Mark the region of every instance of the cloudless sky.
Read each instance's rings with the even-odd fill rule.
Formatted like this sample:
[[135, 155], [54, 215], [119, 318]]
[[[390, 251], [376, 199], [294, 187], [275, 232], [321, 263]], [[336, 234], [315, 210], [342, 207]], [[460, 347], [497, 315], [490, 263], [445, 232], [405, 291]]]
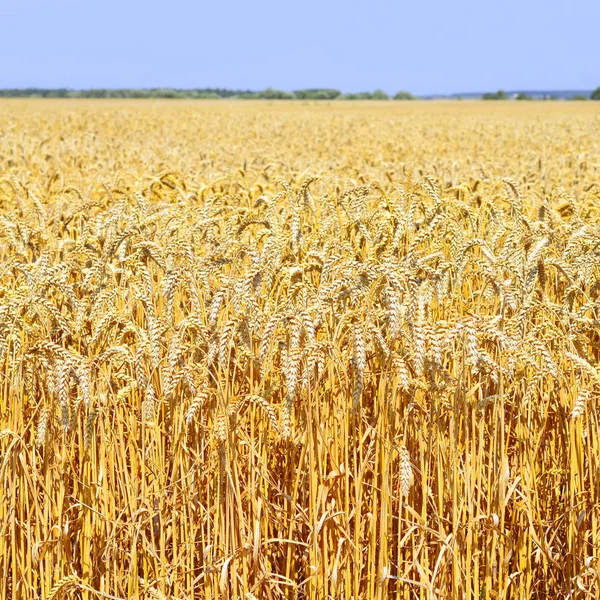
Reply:
[[245, 0], [241, 1], [167, 0], [0, 0], [0, 88], [21, 87], [115, 88], [120, 87], [223, 87], [241, 89], [332, 87], [347, 92], [380, 89], [393, 93], [402, 88], [418, 94], [486, 91], [500, 88], [511, 90], [592, 89], [600, 85], [600, 0], [374, 0], [368, 1], [314, 0]]

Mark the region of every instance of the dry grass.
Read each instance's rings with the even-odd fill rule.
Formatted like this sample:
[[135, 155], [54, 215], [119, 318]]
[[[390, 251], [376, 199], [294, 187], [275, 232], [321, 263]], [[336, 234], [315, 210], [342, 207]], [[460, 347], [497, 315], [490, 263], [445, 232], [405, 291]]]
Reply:
[[527, 598], [597, 598], [600, 594], [600, 439], [598, 417], [600, 341], [600, 108], [594, 104], [525, 103], [303, 104], [13, 101], [0, 104], [0, 595], [4, 598]]

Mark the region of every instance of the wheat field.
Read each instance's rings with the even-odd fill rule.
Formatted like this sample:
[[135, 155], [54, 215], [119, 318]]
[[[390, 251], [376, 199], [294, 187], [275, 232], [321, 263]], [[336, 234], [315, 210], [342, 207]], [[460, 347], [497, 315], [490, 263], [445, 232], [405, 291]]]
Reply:
[[0, 598], [219, 599], [579, 599], [600, 597], [600, 103], [507, 102], [317, 103], [14, 100], [0, 103]]

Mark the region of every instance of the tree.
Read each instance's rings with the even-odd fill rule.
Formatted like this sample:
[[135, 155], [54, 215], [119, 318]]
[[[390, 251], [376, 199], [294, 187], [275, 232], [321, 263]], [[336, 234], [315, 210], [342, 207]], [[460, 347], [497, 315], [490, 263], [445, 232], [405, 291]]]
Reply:
[[570, 100], [577, 101], [587, 101], [588, 99], [588, 97], [582, 94], [577, 94], [570, 98]]
[[374, 95], [370, 92], [359, 92], [357, 93], [352, 93], [344, 94], [340, 97], [343, 99], [350, 100], [372, 100]]
[[90, 89], [87, 93], [87, 97], [92, 98], [105, 98], [106, 96], [106, 90], [104, 89]]
[[150, 93], [148, 90], [140, 89], [132, 89], [128, 91], [128, 97], [133, 98], [143, 99], [144, 98], [150, 98]]
[[483, 100], [505, 100], [509, 97], [508, 96], [506, 92], [502, 90], [498, 90], [497, 92], [493, 93], [487, 93], [483, 94]]
[[268, 88], [259, 94], [260, 99], [261, 98], [273, 100], [274, 99], [293, 99], [294, 95], [284, 91], [278, 90], [272, 88]]
[[175, 90], [170, 88], [159, 88], [152, 91], [151, 97], [156, 98], [174, 99], [183, 97], [184, 95]]
[[308, 89], [298, 90], [294, 92], [296, 98], [304, 100], [331, 100], [337, 98], [341, 95], [341, 91], [334, 89], [320, 89]]
[[591, 100], [600, 100], [600, 87], [597, 87], [592, 93], [590, 97]]
[[526, 93], [522, 92], [516, 96], [516, 100], [529, 100], [531, 99]]
[[378, 89], [377, 89], [372, 93], [372, 98], [375, 100], [389, 100], [389, 97], [387, 93], [382, 90]]
[[404, 91], [398, 91], [394, 97], [394, 100], [414, 100], [415, 98], [410, 92]]

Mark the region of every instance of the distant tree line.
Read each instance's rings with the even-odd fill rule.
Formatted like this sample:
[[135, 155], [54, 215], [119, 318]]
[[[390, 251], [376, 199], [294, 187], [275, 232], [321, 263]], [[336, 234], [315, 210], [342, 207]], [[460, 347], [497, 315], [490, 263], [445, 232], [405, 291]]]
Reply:
[[[507, 100], [509, 97], [507, 93], [501, 89], [496, 92], [490, 93], [490, 92], [483, 94], [482, 99], [485, 100]], [[516, 95], [515, 99], [521, 101], [534, 99], [522, 91]], [[581, 94], [576, 94], [566, 99], [580, 101], [588, 100], [588, 96]], [[600, 86], [593, 91], [589, 97], [592, 100], [600, 100]], [[552, 100], [558, 100], [559, 98], [554, 95], [540, 97], [536, 95], [535, 99]]]
[[[159, 98], [182, 99], [213, 99], [228, 98], [285, 100], [290, 99], [313, 100], [387, 100], [391, 97], [385, 92], [379, 89], [372, 92], [346, 93], [342, 94], [339, 90], [324, 88], [306, 89], [289, 92], [268, 88], [262, 91], [234, 90], [219, 88], [178, 89], [177, 88], [107, 89], [72, 90], [65, 88], [52, 89], [38, 88], [27, 88], [25, 89], [0, 89], [0, 97], [60, 98]], [[396, 100], [409, 100], [416, 99], [413, 95], [405, 91], [400, 91], [392, 98]]]
[[221, 98], [240, 97], [246, 94], [253, 94], [251, 91], [232, 90], [220, 88], [187, 89], [161, 88], [140, 88], [104, 89], [72, 90], [65, 88], [52, 89], [38, 88], [29, 88], [25, 89], [0, 89], [0, 97], [65, 98], [181, 98], [195, 98], [216, 99]]
[[[32, 88], [18, 89], [0, 89], [0, 97], [41, 98], [142, 98], [193, 99], [216, 99], [227, 98], [250, 99], [289, 100], [389, 100], [390, 96], [382, 90], [378, 89], [372, 92], [342, 93], [338, 90], [326, 88], [303, 89], [290, 92], [269, 88], [261, 91], [241, 90], [234, 90], [222, 88], [205, 88], [189, 89], [167, 88], [138, 88], [73, 90], [65, 88], [52, 89], [42, 88]], [[509, 100], [509, 95], [505, 91], [499, 90], [495, 92], [483, 93], [482, 100]], [[390, 98], [394, 100], [413, 100], [418, 99], [407, 91], [400, 91]], [[600, 100], [600, 86], [590, 94], [590, 100]], [[516, 100], [530, 100], [530, 96], [522, 92], [516, 95]], [[579, 95], [572, 96], [571, 100], [588, 100], [587, 96]], [[559, 98], [551, 96], [543, 99], [555, 100]]]
[[484, 93], [482, 97], [483, 100], [504, 100], [508, 99], [508, 95], [505, 91], [501, 90], [496, 91], [498, 92], [492, 93]]

